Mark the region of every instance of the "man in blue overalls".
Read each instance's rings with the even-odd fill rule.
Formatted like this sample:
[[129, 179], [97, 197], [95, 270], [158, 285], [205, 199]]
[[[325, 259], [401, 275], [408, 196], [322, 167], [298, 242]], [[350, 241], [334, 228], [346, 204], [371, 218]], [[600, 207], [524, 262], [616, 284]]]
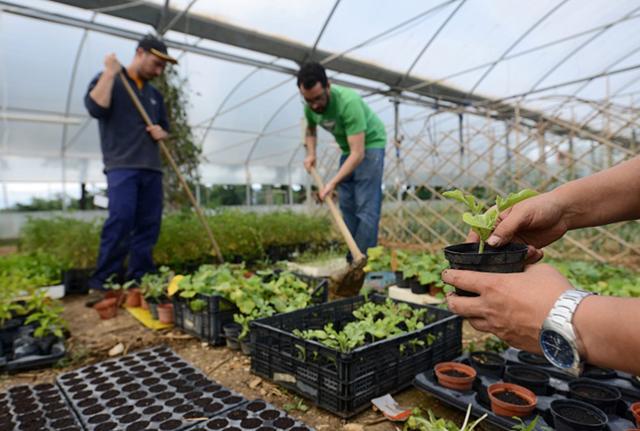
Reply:
[[[91, 306], [102, 299], [103, 283], [111, 276], [122, 272], [125, 260], [128, 256], [127, 279], [138, 279], [144, 274], [156, 270], [151, 255], [160, 233], [163, 195], [162, 184], [162, 165], [160, 151], [156, 141], [167, 138], [169, 126], [162, 94], [147, 81], [162, 74], [167, 62], [178, 63], [175, 59], [168, 55], [166, 45], [160, 40], [152, 36], [146, 36], [139, 43], [132, 61], [128, 67], [122, 67], [114, 54], [106, 55], [104, 70], [92, 80], [85, 97], [85, 105], [90, 115], [98, 120], [101, 145], [108, 187], [109, 215], [103, 226], [97, 267], [89, 282], [91, 293], [86, 305]], [[154, 123], [147, 127], [118, 76], [121, 69]]]

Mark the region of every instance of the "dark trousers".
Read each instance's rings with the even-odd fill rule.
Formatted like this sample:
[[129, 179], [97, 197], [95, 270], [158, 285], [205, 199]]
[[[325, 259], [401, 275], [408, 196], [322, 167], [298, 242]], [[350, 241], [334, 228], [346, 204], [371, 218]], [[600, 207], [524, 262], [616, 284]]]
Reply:
[[101, 289], [106, 279], [114, 274], [122, 274], [125, 260], [128, 256], [127, 279], [138, 279], [146, 273], [156, 271], [151, 254], [159, 236], [161, 223], [163, 194], [162, 187], [162, 174], [156, 171], [140, 169], [115, 169], [107, 173], [109, 208], [109, 215], [103, 226], [97, 267], [89, 283], [92, 288]]

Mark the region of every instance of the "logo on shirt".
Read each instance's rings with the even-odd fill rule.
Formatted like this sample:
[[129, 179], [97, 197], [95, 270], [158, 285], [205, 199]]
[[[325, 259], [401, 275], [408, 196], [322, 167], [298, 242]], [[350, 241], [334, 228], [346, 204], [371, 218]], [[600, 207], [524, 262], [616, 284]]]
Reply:
[[156, 99], [152, 98], [149, 99], [151, 104], [155, 106], [157, 103]]
[[336, 121], [334, 120], [322, 120], [320, 124], [320, 126], [326, 130], [331, 133], [333, 133], [336, 123]]

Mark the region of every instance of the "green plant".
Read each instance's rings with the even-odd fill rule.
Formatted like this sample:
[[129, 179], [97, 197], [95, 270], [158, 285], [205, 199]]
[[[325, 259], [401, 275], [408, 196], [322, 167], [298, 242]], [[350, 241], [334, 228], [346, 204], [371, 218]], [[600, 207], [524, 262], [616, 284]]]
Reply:
[[159, 267], [158, 273], [149, 273], [144, 275], [141, 279], [140, 284], [141, 292], [145, 299], [157, 301], [158, 300], [167, 294], [167, 288], [169, 283], [174, 275], [174, 273], [166, 266]]
[[59, 338], [63, 338], [65, 329], [67, 328], [67, 324], [66, 320], [62, 318], [63, 306], [59, 301], [49, 299], [46, 295], [46, 291], [36, 289], [31, 292], [30, 296], [26, 302], [26, 308], [28, 315], [25, 324], [37, 323], [38, 324], [34, 331], [34, 337], [39, 338], [45, 337], [49, 335], [53, 335]]
[[293, 402], [284, 404], [283, 408], [286, 412], [290, 412], [296, 410], [303, 412], [305, 412], [309, 410], [309, 408], [300, 397], [295, 396]]
[[136, 280], [131, 280], [124, 283], [120, 283], [115, 280], [117, 275], [113, 274], [108, 277], [103, 286], [105, 289], [114, 291], [115, 292], [124, 292], [128, 289], [136, 284]]
[[[533, 431], [537, 429], [537, 424], [540, 419], [540, 415], [536, 415], [536, 417], [527, 425], [521, 418], [516, 416], [512, 417], [515, 420], [519, 422], [517, 424], [513, 425], [511, 429], [517, 431]], [[553, 429], [549, 427], [543, 426], [539, 428], [542, 431], [552, 431]]]
[[463, 424], [459, 427], [452, 421], [443, 418], [437, 419], [430, 409], [428, 412], [428, 417], [424, 417], [420, 409], [418, 408], [414, 408], [411, 415], [405, 423], [403, 430], [406, 431], [472, 431], [487, 417], [486, 413], [482, 416], [473, 422], [469, 423], [471, 411], [471, 406], [469, 403]]
[[462, 220], [471, 227], [471, 229], [479, 235], [480, 239], [479, 253], [483, 253], [485, 242], [493, 231], [495, 227], [498, 217], [502, 212], [522, 201], [539, 194], [531, 189], [525, 189], [516, 193], [510, 193], [505, 199], [498, 195], [496, 198], [496, 205], [491, 207], [483, 212], [485, 205], [470, 194], [466, 194], [460, 190], [455, 190], [444, 192], [443, 196], [453, 199], [466, 205], [470, 211], [463, 213]]
[[442, 254], [404, 254], [398, 269], [402, 272], [405, 279], [416, 277], [421, 285], [434, 285], [432, 286], [443, 288], [445, 284], [441, 281], [441, 274], [449, 265]]
[[384, 246], [378, 246], [367, 249], [367, 264], [364, 268], [364, 272], [369, 272], [388, 271], [391, 266], [391, 254]]

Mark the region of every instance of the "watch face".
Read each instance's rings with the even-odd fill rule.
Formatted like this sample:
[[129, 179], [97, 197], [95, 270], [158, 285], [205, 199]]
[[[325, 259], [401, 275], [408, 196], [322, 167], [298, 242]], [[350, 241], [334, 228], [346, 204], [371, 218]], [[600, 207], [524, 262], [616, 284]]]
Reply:
[[556, 366], [562, 368], [571, 368], [574, 363], [574, 353], [572, 347], [569, 343], [563, 336], [556, 332], [551, 330], [543, 330], [540, 336], [540, 341], [541, 347], [547, 359]]

